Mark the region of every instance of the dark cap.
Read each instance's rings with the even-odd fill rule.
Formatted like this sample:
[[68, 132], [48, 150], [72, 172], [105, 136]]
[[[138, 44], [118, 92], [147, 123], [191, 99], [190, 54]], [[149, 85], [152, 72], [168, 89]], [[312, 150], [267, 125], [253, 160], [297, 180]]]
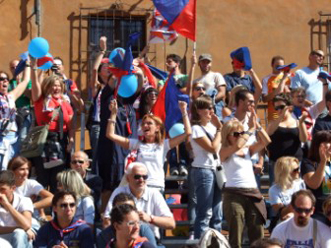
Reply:
[[212, 56], [209, 54], [201, 54], [199, 57], [199, 62], [203, 60], [207, 60], [212, 61]]

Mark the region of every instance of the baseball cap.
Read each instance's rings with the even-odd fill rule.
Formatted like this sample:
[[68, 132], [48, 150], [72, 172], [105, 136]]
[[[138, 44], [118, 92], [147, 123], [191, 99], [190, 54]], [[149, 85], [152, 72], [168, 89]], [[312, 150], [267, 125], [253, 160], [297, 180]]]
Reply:
[[212, 56], [210, 54], [204, 53], [206, 54], [201, 54], [199, 57], [199, 62], [202, 60], [207, 60], [212, 61]]

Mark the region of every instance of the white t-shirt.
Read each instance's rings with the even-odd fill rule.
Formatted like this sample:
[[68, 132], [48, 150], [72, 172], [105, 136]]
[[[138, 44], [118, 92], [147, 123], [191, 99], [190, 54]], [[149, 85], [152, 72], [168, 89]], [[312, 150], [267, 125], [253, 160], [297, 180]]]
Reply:
[[207, 139], [209, 139], [206, 133], [207, 131], [212, 140], [213, 140], [216, 132], [216, 127], [212, 124], [209, 122], [207, 125], [202, 128], [200, 125], [193, 125], [192, 127], [191, 144], [193, 152], [194, 158], [192, 165], [193, 167], [208, 168], [215, 169], [217, 165], [219, 158], [218, 151], [216, 154], [218, 158], [218, 160], [214, 160], [213, 154], [207, 151], [198, 144], [195, 140], [196, 139], [206, 136]]
[[[172, 217], [173, 215], [170, 210], [164, 198], [158, 190], [153, 188], [146, 186], [145, 191], [140, 199], [137, 199], [131, 192], [129, 185], [121, 186], [115, 189], [110, 198], [107, 205], [104, 215], [105, 218], [110, 218], [110, 213], [112, 209], [113, 200], [115, 196], [121, 193], [126, 193], [132, 195], [134, 199], [138, 211], [143, 211], [149, 215], [152, 215], [162, 217]], [[157, 229], [154, 225], [150, 225], [155, 234], [159, 237]]]
[[235, 154], [231, 155], [227, 160], [223, 162], [224, 170], [227, 180], [225, 187], [246, 188], [257, 188], [257, 184], [255, 178], [252, 162], [248, 146], [242, 149], [246, 157], [241, 157]]
[[30, 197], [34, 195], [39, 195], [40, 191], [44, 189], [42, 185], [35, 180], [31, 179], [27, 179], [24, 183], [24, 184], [18, 187], [16, 187], [15, 192], [20, 195], [27, 197]]
[[[23, 213], [25, 211], [29, 211], [29, 212], [33, 213], [33, 204], [30, 198], [22, 196], [14, 192], [14, 197], [12, 205], [19, 213]], [[0, 205], [0, 226], [15, 227], [18, 225], [10, 213], [4, 208]]]
[[294, 221], [294, 217], [292, 217], [287, 220], [282, 222], [276, 226], [271, 235], [271, 238], [275, 238], [280, 240], [284, 244], [284, 248], [327, 248], [331, 247], [331, 229], [321, 222], [317, 220], [317, 230], [316, 234], [315, 247], [313, 245], [313, 223], [314, 219], [310, 218], [308, 225], [304, 227], [298, 227]]
[[226, 86], [226, 83], [223, 77], [220, 73], [211, 71], [206, 74], [194, 80], [193, 83], [198, 82], [199, 82], [203, 83], [207, 91], [210, 89], [216, 89], [220, 86]]
[[167, 153], [170, 149], [169, 141], [168, 139], [164, 140], [163, 144], [160, 145], [155, 143], [143, 143], [136, 139], [129, 139], [129, 150], [138, 150], [137, 157], [137, 161], [145, 164], [148, 170], [148, 174], [147, 185], [155, 186], [165, 188], [165, 179], [164, 164], [166, 157]]
[[282, 204], [286, 206], [290, 204], [292, 196], [294, 193], [302, 189], [306, 189], [306, 187], [304, 182], [302, 179], [298, 179], [293, 182], [292, 188], [288, 189], [283, 191], [280, 187], [280, 186], [276, 184], [272, 185], [269, 189], [269, 196], [270, 204], [273, 205], [282, 203]]
[[74, 220], [79, 220], [79, 219], [83, 220], [88, 224], [94, 224], [95, 210], [94, 201], [93, 203], [93, 198], [89, 196], [86, 196], [86, 197], [79, 199], [77, 205], [76, 212], [74, 218]]

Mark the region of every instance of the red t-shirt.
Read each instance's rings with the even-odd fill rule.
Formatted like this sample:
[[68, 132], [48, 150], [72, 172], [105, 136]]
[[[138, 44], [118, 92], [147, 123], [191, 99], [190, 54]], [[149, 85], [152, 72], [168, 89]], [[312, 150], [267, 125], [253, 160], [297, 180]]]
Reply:
[[[63, 118], [64, 122], [63, 131], [68, 131], [68, 126], [70, 122], [73, 115], [73, 110], [69, 102], [58, 99], [52, 97], [49, 102], [48, 107], [48, 108], [53, 109], [61, 105], [61, 107], [63, 114]], [[34, 104], [36, 119], [38, 127], [39, 126], [47, 124], [51, 120], [53, 113], [53, 111], [45, 111], [44, 104], [44, 98], [40, 97]], [[59, 116], [57, 116], [50, 124], [49, 131], [56, 131], [56, 132], [60, 131], [59, 127], [58, 126], [59, 120]]]

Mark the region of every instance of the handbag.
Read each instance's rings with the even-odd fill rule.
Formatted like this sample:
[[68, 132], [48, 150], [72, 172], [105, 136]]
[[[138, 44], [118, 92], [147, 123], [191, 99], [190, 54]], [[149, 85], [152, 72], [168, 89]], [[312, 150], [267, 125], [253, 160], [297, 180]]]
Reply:
[[27, 136], [22, 142], [21, 146], [20, 155], [27, 158], [37, 157], [42, 155], [48, 134], [49, 128], [50, 123], [59, 115], [60, 109], [62, 107], [58, 106], [54, 111], [51, 119], [49, 123], [43, 126], [36, 126], [32, 128], [29, 132]]
[[[217, 163], [215, 172], [217, 184], [219, 188], [220, 189], [222, 190], [226, 182], [226, 178], [223, 166], [222, 165], [216, 154], [213, 154], [214, 161], [215, 159]], [[200, 126], [204, 131], [211, 142], [213, 141], [210, 135], [204, 128], [204, 127], [200, 125]]]

